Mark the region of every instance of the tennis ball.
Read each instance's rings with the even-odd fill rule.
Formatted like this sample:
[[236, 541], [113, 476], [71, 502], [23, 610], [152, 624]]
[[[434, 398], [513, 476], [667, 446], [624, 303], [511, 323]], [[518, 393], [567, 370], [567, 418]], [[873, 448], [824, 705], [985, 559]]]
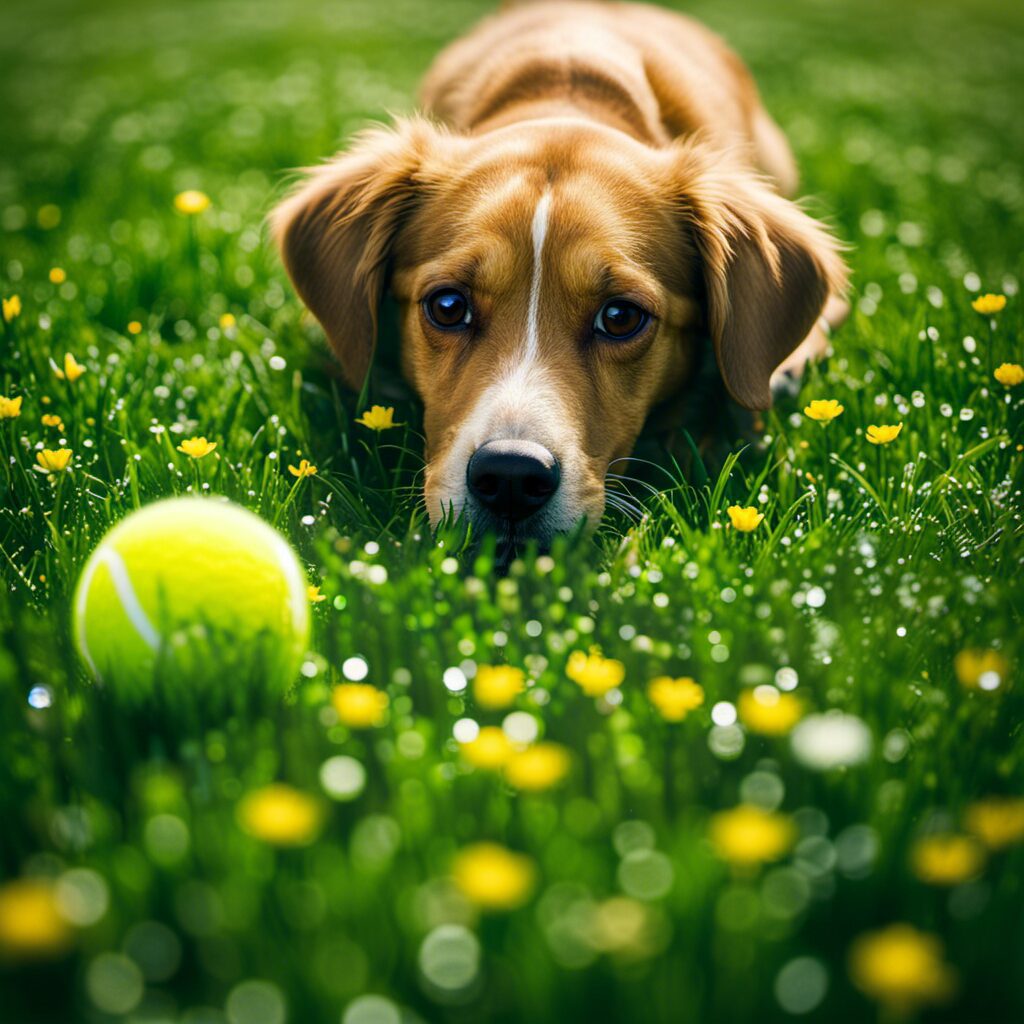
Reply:
[[229, 689], [242, 690], [256, 682], [280, 696], [294, 680], [309, 639], [309, 611], [304, 573], [292, 548], [278, 532], [253, 513], [223, 500], [192, 497], [160, 501], [134, 512], [107, 533], [84, 567], [73, 599], [75, 645], [95, 678], [117, 694], [143, 700], [158, 689], [168, 693], [200, 689], [224, 696]]

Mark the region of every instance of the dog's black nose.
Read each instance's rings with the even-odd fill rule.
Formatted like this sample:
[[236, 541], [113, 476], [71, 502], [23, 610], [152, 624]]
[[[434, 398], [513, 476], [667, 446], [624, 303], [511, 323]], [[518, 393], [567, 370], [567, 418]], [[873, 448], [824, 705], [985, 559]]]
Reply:
[[550, 451], [535, 442], [519, 440], [490, 441], [478, 448], [469, 461], [467, 469], [467, 483], [471, 493], [492, 514], [510, 521], [522, 520], [538, 510], [548, 502], [559, 486], [560, 472], [558, 461]]

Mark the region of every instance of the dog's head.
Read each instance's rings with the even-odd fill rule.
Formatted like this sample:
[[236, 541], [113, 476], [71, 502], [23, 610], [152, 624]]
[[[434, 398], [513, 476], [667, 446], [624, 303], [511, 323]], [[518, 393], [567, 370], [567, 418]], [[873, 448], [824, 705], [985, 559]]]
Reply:
[[296, 289], [323, 326], [351, 385], [361, 387], [374, 351], [378, 305], [389, 286], [400, 305], [403, 371], [425, 403], [427, 506], [434, 522], [451, 509], [479, 525], [543, 541], [585, 519], [595, 524], [604, 511], [604, 477], [612, 460], [629, 454], [651, 408], [684, 387], [696, 338], [710, 333], [725, 384], [736, 401], [753, 410], [770, 406], [769, 376], [812, 328], [830, 290], [842, 288], [845, 270], [829, 233], [732, 156], [695, 141], [658, 150], [585, 120], [524, 122], [479, 136], [459, 136], [415, 119], [362, 135], [350, 151], [317, 170], [274, 212], [274, 230]]

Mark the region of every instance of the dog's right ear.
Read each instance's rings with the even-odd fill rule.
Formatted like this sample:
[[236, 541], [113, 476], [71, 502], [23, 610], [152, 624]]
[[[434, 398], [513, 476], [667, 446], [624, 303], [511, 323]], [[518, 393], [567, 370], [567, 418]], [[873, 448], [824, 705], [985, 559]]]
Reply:
[[402, 220], [416, 201], [421, 169], [438, 132], [428, 121], [412, 119], [399, 122], [394, 129], [376, 128], [360, 134], [351, 149], [321, 167], [310, 169], [304, 182], [272, 212], [270, 225], [287, 271], [300, 297], [320, 322], [341, 365], [346, 382], [357, 391], [361, 387], [371, 364], [376, 337], [378, 309], [384, 288], [392, 242]]

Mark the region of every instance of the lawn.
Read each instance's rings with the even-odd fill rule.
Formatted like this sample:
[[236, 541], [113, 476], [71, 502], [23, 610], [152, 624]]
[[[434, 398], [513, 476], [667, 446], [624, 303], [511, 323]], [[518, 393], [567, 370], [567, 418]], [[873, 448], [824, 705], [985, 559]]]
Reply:
[[[798, 155], [810, 203], [851, 245], [854, 314], [835, 336], [835, 355], [766, 418], [766, 444], [720, 466], [636, 470], [628, 509], [609, 516], [594, 536], [567, 539], [496, 574], [488, 545], [470, 554], [457, 524], [432, 537], [417, 500], [422, 458], [417, 408], [374, 379], [362, 401], [345, 391], [266, 240], [263, 219], [297, 167], [318, 161], [369, 120], [413, 108], [416, 82], [435, 52], [492, 4], [472, 2], [8, 0], [0, 14], [0, 432], [0, 1017], [11, 1024], [122, 1020], [206, 1024], [631, 1021], [1018, 1021], [1024, 1018], [1024, 737], [1022, 522], [1024, 387], [1000, 383], [995, 368], [1022, 360], [1024, 7], [999, 0], [691, 0], [684, 5], [724, 34], [750, 65]], [[317, 594], [311, 649], [287, 700], [268, 694], [256, 678], [226, 673], [216, 709], [185, 680], [134, 703], [89, 681], [70, 639], [70, 595], [86, 558], [112, 523], [160, 496], [225, 494], [275, 524], [295, 545]], [[376, 432], [355, 421], [373, 403], [395, 407], [396, 427]], [[748, 533], [730, 526], [728, 506], [755, 506], [765, 517]], [[189, 189], [209, 196], [208, 209], [182, 213], [174, 198]], [[803, 414], [813, 399], [843, 405], [830, 423]], [[1001, 311], [979, 312], [971, 304], [987, 292], [1006, 297]], [[867, 427], [899, 424], [894, 441], [870, 444]], [[198, 459], [178, 447], [198, 435], [217, 445]], [[292, 475], [304, 457], [318, 472]]]

